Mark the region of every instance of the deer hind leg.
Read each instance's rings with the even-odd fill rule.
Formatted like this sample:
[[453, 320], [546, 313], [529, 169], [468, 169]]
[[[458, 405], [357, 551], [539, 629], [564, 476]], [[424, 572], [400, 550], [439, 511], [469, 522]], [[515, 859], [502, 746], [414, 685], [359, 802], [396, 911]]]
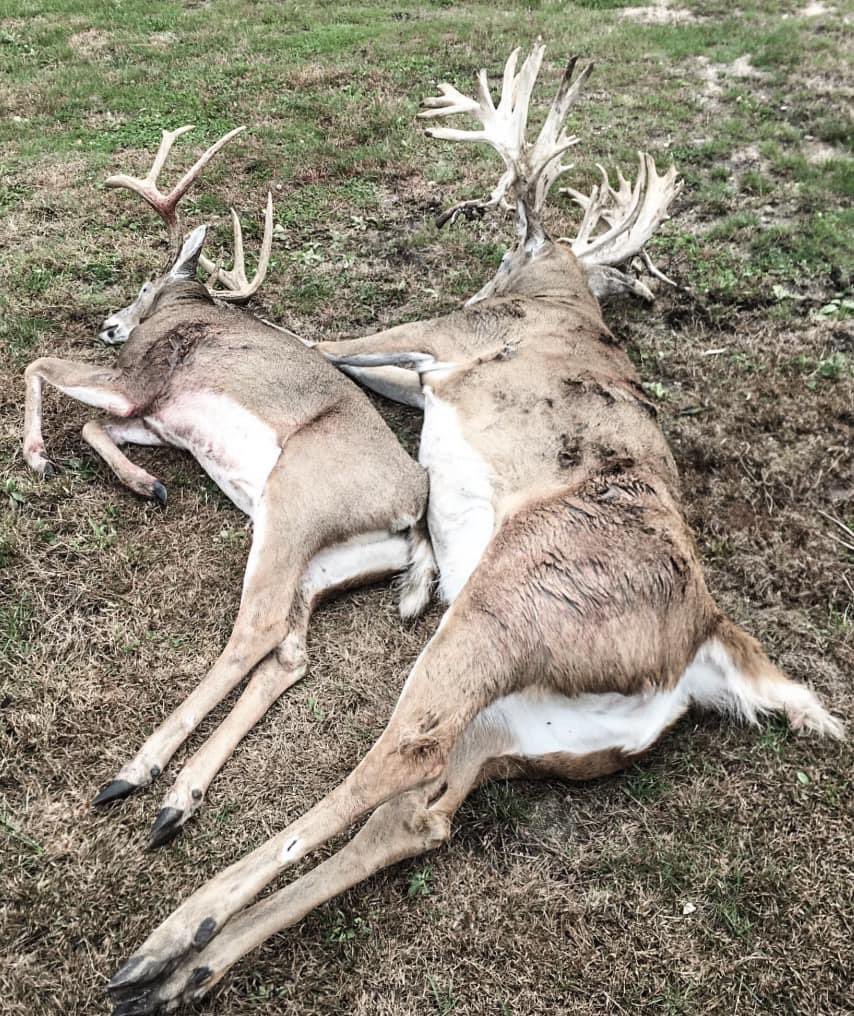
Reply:
[[240, 742], [284, 692], [303, 677], [308, 666], [305, 648], [308, 624], [313, 608], [319, 600], [335, 591], [380, 580], [405, 569], [410, 559], [410, 549], [406, 536], [377, 534], [373, 539], [364, 538], [334, 546], [315, 555], [303, 576], [291, 613], [288, 634], [279, 647], [255, 668], [245, 689], [228, 716], [186, 764], [163, 801], [151, 832], [149, 846], [159, 846], [171, 840], [200, 806], [210, 784]]
[[380, 466], [357, 473], [341, 466], [352, 457], [350, 432], [330, 413], [307, 425], [288, 441], [269, 477], [255, 515], [255, 526], [238, 616], [227, 646], [205, 678], [96, 798], [95, 804], [104, 804], [128, 794], [159, 776], [168, 761], [201, 721], [259, 663], [287, 637], [291, 629], [291, 614], [302, 578], [315, 555], [344, 541], [386, 538], [413, 525], [421, 509], [414, 494], [405, 505], [394, 499], [393, 483], [387, 476], [386, 460], [378, 455]]
[[106, 369], [56, 358], [40, 358], [30, 364], [25, 371], [25, 415], [23, 449], [25, 460], [30, 467], [41, 476], [51, 476], [55, 468], [46, 456], [42, 432], [42, 402], [43, 384], [47, 382], [69, 396], [87, 405], [102, 409], [115, 416], [125, 418], [133, 415], [138, 407], [127, 387], [122, 372], [117, 369]]
[[218, 934], [215, 924], [199, 924], [193, 951], [171, 950], [172, 934], [158, 928], [131, 959], [114, 975], [109, 986], [117, 1007], [114, 1013], [149, 1013], [200, 997], [211, 989], [238, 960], [274, 934], [297, 924], [312, 910], [384, 868], [437, 847], [449, 838], [453, 815], [480, 777], [487, 760], [508, 748], [502, 730], [477, 721], [459, 738], [442, 779], [395, 797], [376, 809], [362, 828], [340, 851], [294, 882], [241, 912], [226, 924]]
[[219, 704], [263, 658], [267, 656], [287, 635], [288, 616], [296, 584], [293, 563], [265, 522], [263, 509], [256, 516], [247, 572], [252, 568], [253, 561], [259, 563], [255, 574], [248, 574], [236, 623], [226, 646], [210, 670], [188, 696], [146, 740], [137, 753], [95, 797], [92, 805], [99, 807], [125, 797], [159, 777], [174, 754], [209, 712]]
[[[463, 733], [479, 710], [477, 702], [490, 697], [513, 680], [508, 677], [508, 652], [500, 653], [477, 637], [478, 632], [445, 620], [420, 657], [407, 680], [401, 700], [381, 737], [347, 778], [303, 816], [215, 877], [183, 903], [147, 940], [142, 951], [121, 974], [120, 984], [144, 982], [177, 963], [190, 949], [202, 949], [224, 925], [281, 872], [389, 800], [407, 792], [450, 783], [457, 759], [476, 754], [456, 746], [466, 744]], [[494, 753], [493, 738], [484, 738], [490, 754]], [[488, 660], [494, 661], [488, 672], [483, 670]], [[472, 681], [482, 690], [472, 692]]]
[[117, 446], [127, 443], [155, 446], [163, 445], [163, 441], [149, 429], [141, 419], [135, 418], [130, 420], [114, 422], [89, 421], [83, 426], [82, 437], [100, 456], [123, 484], [142, 496], [154, 499], [165, 506], [167, 499], [166, 489], [161, 481], [130, 461]]
[[323, 537], [322, 529], [300, 503], [300, 497], [288, 498], [287, 491], [299, 482], [299, 457], [308, 455], [306, 428], [286, 445], [268, 480], [255, 514], [253, 534], [238, 615], [228, 643], [212, 667], [193, 691], [149, 737], [137, 753], [99, 793], [92, 804], [102, 806], [124, 797], [157, 778], [174, 754], [206, 715], [222, 701], [252, 669], [284, 640], [288, 633], [289, 616], [301, 576]]

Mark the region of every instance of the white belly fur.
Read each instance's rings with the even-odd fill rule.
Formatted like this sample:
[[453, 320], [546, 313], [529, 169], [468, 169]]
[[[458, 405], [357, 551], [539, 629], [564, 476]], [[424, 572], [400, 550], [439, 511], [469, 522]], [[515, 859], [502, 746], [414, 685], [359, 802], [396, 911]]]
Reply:
[[688, 692], [682, 681], [674, 689], [631, 696], [616, 694], [586, 694], [572, 698], [540, 689], [530, 689], [501, 698], [484, 710], [478, 720], [501, 729], [508, 735], [506, 753], [530, 758], [556, 752], [580, 755], [615, 748], [630, 754], [642, 751], [655, 742], [664, 730], [684, 713], [691, 701]]
[[253, 518], [267, 479], [281, 452], [278, 436], [273, 428], [229, 397], [206, 392], [184, 395], [155, 416], [145, 418], [145, 423], [167, 443], [187, 450], [193, 455], [205, 471], [240, 510]]
[[330, 590], [372, 577], [403, 571], [407, 566], [409, 559], [409, 550], [407, 538], [401, 535], [393, 535], [387, 532], [370, 532], [324, 549], [313, 557], [301, 580], [303, 592], [309, 599]]
[[427, 517], [432, 543], [440, 574], [439, 585], [442, 598], [449, 603], [454, 600], [477, 565], [493, 533], [495, 516], [492, 500], [493, 485], [488, 464], [466, 440], [455, 408], [436, 397], [429, 388], [424, 387], [425, 411], [419, 455], [419, 461], [429, 474], [430, 488]]
[[742, 673], [723, 645], [714, 637], [701, 646], [674, 688], [630, 696], [616, 693], [588, 694], [571, 697], [532, 687], [499, 699], [481, 712], [474, 722], [487, 728], [503, 747], [499, 753], [534, 757], [558, 751], [578, 755], [617, 748], [631, 755], [651, 746], [692, 704], [733, 715], [755, 724], [764, 713], [785, 712], [795, 727], [804, 727], [835, 736], [842, 736], [842, 725], [825, 711], [809, 688], [783, 678], [769, 665], [769, 674], [750, 677]]

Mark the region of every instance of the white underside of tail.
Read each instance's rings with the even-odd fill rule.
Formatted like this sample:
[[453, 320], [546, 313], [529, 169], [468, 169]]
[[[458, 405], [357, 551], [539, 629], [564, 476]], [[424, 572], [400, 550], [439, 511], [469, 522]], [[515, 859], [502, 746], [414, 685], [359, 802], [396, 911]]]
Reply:
[[414, 530], [409, 535], [409, 567], [401, 577], [398, 584], [399, 598], [399, 610], [401, 617], [405, 619], [417, 617], [424, 611], [429, 603], [436, 575], [436, 564], [429, 539]]
[[591, 694], [569, 697], [534, 687], [499, 699], [481, 712], [476, 722], [500, 736], [506, 754], [533, 757], [559, 752], [578, 756], [615, 748], [631, 755], [647, 749], [693, 704], [731, 714], [750, 723], [757, 723], [761, 716], [771, 712], [785, 713], [793, 729], [806, 729], [836, 737], [844, 736], [842, 725], [824, 709], [810, 689], [789, 680], [774, 669], [769, 677], [750, 677], [740, 672], [722, 644], [714, 638], [703, 645], [677, 684], [672, 689], [633, 695]]
[[692, 701], [703, 707], [730, 714], [752, 724], [758, 723], [762, 716], [771, 713], [785, 713], [791, 727], [796, 730], [811, 730], [820, 734], [841, 738], [844, 733], [842, 724], [827, 712], [809, 687], [790, 680], [770, 666], [766, 675], [748, 676], [740, 671], [721, 642], [713, 638], [703, 644], [679, 684], [685, 684]]

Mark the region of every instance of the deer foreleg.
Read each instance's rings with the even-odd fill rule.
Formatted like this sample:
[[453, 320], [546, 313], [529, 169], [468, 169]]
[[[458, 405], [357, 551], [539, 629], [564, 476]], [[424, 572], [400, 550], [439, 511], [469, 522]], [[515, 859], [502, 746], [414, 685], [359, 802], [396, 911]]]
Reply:
[[424, 409], [424, 398], [419, 374], [414, 370], [393, 366], [368, 368], [351, 366], [338, 363], [341, 371], [366, 388], [394, 401], [420, 409]]
[[165, 506], [167, 498], [166, 488], [161, 481], [130, 461], [117, 446], [126, 443], [155, 446], [162, 445], [163, 441], [148, 428], [141, 419], [132, 419], [125, 421], [108, 422], [88, 421], [82, 429], [82, 437], [102, 458], [122, 483], [140, 495], [155, 499]]
[[44, 381], [49, 383], [67, 395], [85, 404], [102, 409], [117, 417], [130, 417], [137, 411], [138, 407], [123, 383], [123, 373], [117, 369], [109, 369], [53, 358], [40, 358], [29, 365], [25, 372], [26, 395], [23, 450], [26, 463], [41, 476], [49, 476], [53, 471], [52, 463], [46, 458], [42, 430], [42, 393]]
[[413, 359], [440, 358], [439, 347], [444, 331], [441, 320], [414, 321], [358, 338], [343, 338], [336, 341], [316, 342], [315, 349], [333, 363], [352, 363], [356, 366], [375, 367], [391, 364], [400, 367], [414, 367]]

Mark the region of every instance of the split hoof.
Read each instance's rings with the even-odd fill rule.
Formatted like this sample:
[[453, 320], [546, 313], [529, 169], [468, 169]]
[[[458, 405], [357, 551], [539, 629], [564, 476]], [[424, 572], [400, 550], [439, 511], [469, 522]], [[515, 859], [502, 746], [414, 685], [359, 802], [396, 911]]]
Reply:
[[102, 788], [92, 802], [93, 808], [100, 808], [119, 800], [123, 799], [139, 789], [138, 785], [122, 779], [115, 779]]
[[182, 828], [184, 813], [183, 809], [165, 807], [160, 810], [150, 831], [148, 845], [148, 849], [153, 849], [161, 846], [169, 842], [176, 837]]

